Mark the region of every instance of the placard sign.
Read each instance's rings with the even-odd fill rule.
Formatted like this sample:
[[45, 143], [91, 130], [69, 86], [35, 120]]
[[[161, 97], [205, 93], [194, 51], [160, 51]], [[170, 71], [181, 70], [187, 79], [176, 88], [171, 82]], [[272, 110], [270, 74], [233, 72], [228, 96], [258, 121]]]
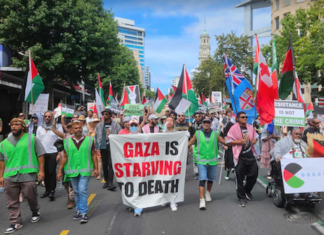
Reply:
[[125, 109], [124, 114], [126, 116], [142, 116], [143, 114], [144, 105], [138, 104], [125, 104], [124, 109]]
[[305, 117], [303, 104], [297, 101], [296, 101], [275, 100], [275, 115], [274, 124], [278, 126], [287, 126], [304, 127], [305, 125]]
[[29, 107], [29, 114], [40, 113], [44, 113], [48, 110], [48, 106], [49, 94], [40, 94], [37, 100], [34, 105], [30, 104]]
[[211, 103], [215, 103], [218, 104], [218, 105], [222, 103], [222, 93], [220, 92], [212, 91], [212, 100], [213, 102]]

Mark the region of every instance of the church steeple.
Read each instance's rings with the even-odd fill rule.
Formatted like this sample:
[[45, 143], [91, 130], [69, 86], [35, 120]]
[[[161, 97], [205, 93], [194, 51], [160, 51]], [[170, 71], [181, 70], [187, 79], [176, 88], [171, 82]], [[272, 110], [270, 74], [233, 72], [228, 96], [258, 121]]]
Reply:
[[208, 33], [206, 31], [206, 21], [204, 18], [204, 32], [201, 34], [200, 39], [199, 55], [198, 60], [199, 58], [199, 64], [200, 66], [201, 62], [209, 58], [210, 56], [210, 37]]

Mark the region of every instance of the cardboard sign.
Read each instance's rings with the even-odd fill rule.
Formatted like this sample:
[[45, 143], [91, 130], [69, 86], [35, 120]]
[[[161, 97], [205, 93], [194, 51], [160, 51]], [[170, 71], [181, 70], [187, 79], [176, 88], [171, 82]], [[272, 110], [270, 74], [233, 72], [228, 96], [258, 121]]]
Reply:
[[305, 122], [304, 109], [303, 104], [297, 101], [293, 101], [275, 100], [275, 115], [274, 124], [277, 126], [288, 126], [303, 127], [305, 126]]
[[125, 110], [124, 115], [127, 116], [142, 116], [143, 114], [144, 105], [138, 104], [125, 104], [124, 108]]
[[30, 104], [29, 107], [29, 114], [40, 113], [44, 113], [48, 110], [48, 106], [49, 94], [40, 94], [37, 100], [34, 105]]

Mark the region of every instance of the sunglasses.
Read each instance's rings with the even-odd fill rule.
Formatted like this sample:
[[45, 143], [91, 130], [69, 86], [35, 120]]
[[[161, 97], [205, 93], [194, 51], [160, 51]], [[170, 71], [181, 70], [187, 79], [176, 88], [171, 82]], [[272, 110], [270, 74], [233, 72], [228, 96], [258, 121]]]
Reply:
[[106, 116], [110, 115], [110, 113], [105, 113], [102, 115]]
[[43, 116], [46, 118], [50, 118], [52, 116]]
[[200, 116], [195, 116], [195, 118], [200, 118]]
[[35, 117], [34, 117], [31, 119], [39, 119]]
[[129, 125], [132, 127], [136, 126], [137, 127], [139, 125], [135, 124]]
[[246, 119], [247, 119], [247, 116], [242, 116], [239, 118]]
[[211, 122], [209, 121], [204, 121], [203, 124], [207, 124], [205, 123], [211, 124]]
[[320, 124], [322, 122], [314, 122], [314, 124]]
[[178, 115], [178, 117], [185, 117], [185, 115]]

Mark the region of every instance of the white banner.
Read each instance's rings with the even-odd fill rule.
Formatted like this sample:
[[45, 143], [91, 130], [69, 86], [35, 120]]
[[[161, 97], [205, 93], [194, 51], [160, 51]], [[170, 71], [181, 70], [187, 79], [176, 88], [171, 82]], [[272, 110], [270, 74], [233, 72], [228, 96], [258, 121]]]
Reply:
[[220, 104], [218, 103], [222, 104], [222, 93], [220, 92], [212, 91], [212, 99], [213, 103]]
[[293, 158], [291, 159], [281, 159], [281, 167], [283, 179], [285, 194], [301, 193], [320, 192], [324, 192], [324, 158]]
[[123, 203], [128, 206], [135, 208], [144, 208], [156, 206], [166, 203], [171, 202], [175, 203], [184, 201], [184, 191], [188, 143], [188, 139], [185, 132], [177, 132], [175, 133], [132, 134], [124, 135], [110, 135], [110, 144], [113, 167], [117, 181], [121, 187]]
[[305, 117], [303, 104], [297, 101], [276, 100], [275, 101], [275, 115], [274, 124], [278, 126], [288, 126], [305, 127]]
[[29, 107], [29, 114], [40, 113], [44, 113], [48, 110], [48, 106], [49, 94], [40, 94], [37, 100], [34, 105], [30, 104]]

